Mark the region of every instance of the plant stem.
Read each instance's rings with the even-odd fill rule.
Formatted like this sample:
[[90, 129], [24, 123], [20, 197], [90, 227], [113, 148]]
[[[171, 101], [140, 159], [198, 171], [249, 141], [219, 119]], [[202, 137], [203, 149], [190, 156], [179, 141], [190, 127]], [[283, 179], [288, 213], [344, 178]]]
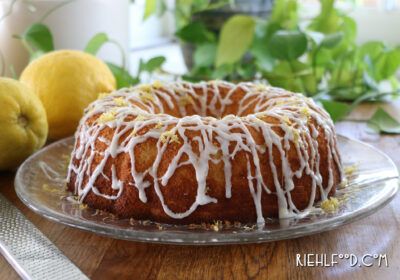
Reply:
[[[304, 94], [306, 96], [308, 95], [304, 87], [304, 84], [302, 80], [301, 79], [301, 78], [296, 77], [295, 80], [296, 82], [300, 88], [300, 89]], [[296, 73], [296, 71], [293, 64], [291, 60], [288, 61], [291, 72], [294, 74]]]
[[43, 23], [44, 20], [56, 10], [61, 7], [66, 5], [76, 0], [68, 0], [63, 2], [62, 2], [56, 5], [47, 11], [42, 17], [39, 21], [39, 23]]
[[122, 67], [120, 67], [124, 70], [127, 70], [125, 69], [126, 65], [126, 58], [125, 51], [121, 44], [115, 40], [109, 39], [109, 42], [115, 44], [119, 49], [121, 53], [122, 61]]
[[29, 46], [29, 44], [26, 40], [25, 38], [21, 38], [22, 43], [29, 53], [31, 57], [34, 53], [35, 53], [33, 49]]
[[1, 50], [0, 51], [0, 55], [1, 65], [1, 69], [0, 76], [4, 76], [5, 72], [5, 61], [4, 56]]

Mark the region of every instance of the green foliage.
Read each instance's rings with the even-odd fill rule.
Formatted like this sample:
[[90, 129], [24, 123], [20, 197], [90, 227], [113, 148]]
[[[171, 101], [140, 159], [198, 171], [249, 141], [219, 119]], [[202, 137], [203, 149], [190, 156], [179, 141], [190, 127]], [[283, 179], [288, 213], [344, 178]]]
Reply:
[[54, 50], [53, 36], [52, 36], [51, 32], [47, 26], [41, 23], [34, 23], [25, 29], [22, 35], [14, 35], [13, 37], [21, 40], [26, 49], [29, 51], [30, 57], [30, 61], [38, 57], [43, 54]]
[[216, 59], [215, 66], [218, 67], [224, 64], [231, 64], [239, 61], [248, 49], [252, 43], [254, 34], [255, 19], [248, 16], [240, 15], [235, 15], [226, 22], [222, 28], [218, 43]]
[[[146, 62], [140, 60], [139, 71], [138, 75], [135, 77], [131, 76], [129, 72], [125, 68], [125, 53], [121, 45], [116, 41], [111, 39], [104, 33], [98, 33], [89, 41], [84, 50], [86, 52], [95, 56], [102, 46], [107, 43], [111, 43], [116, 45], [120, 49], [122, 58], [122, 66], [107, 62], [106, 63], [115, 77], [117, 82], [117, 88], [129, 87], [129, 86], [138, 84], [140, 81], [140, 74], [144, 71], [151, 73], [160, 68], [165, 61], [165, 57], [160, 56], [152, 58]], [[26, 28], [22, 35], [14, 35], [14, 37], [21, 40], [23, 44], [30, 54], [30, 60], [34, 60], [41, 55], [54, 50], [53, 37], [48, 27], [41, 23], [34, 23]], [[9, 70], [16, 76], [12, 68]]]
[[[258, 80], [263, 80], [272, 85], [281, 87], [319, 99], [335, 121], [339, 120], [354, 108], [339, 101], [347, 101], [356, 104], [363, 101], [377, 101], [399, 95], [399, 83], [395, 75], [400, 66], [400, 47], [395, 48], [382, 42], [369, 42], [358, 46], [355, 41], [357, 26], [354, 20], [335, 7], [335, 0], [321, 0], [321, 9], [318, 15], [311, 19], [307, 26], [299, 25], [299, 4], [292, 0], [275, 0], [271, 17], [267, 20], [241, 15], [234, 15], [227, 20], [217, 34], [205, 29], [207, 24], [199, 22], [190, 22], [193, 13], [210, 9], [210, 1], [202, 0], [176, 0], [183, 5], [176, 7], [180, 16], [177, 24], [180, 28], [176, 35], [183, 41], [194, 44], [195, 48], [193, 56], [194, 64], [189, 74], [183, 77], [189, 80], [226, 79], [234, 82]], [[382, 87], [383, 80], [392, 86], [392, 92], [387, 93]]]
[[383, 109], [379, 106], [377, 110], [371, 119], [367, 122], [367, 126], [370, 132], [379, 133], [399, 134], [400, 132], [400, 123], [389, 114]]
[[93, 55], [96, 55], [99, 50], [102, 46], [104, 44], [110, 41], [108, 37], [105, 33], [98, 33], [89, 41], [84, 50], [84, 51]]
[[303, 55], [307, 48], [307, 39], [304, 33], [298, 31], [294, 31], [280, 30], [271, 36], [268, 42], [268, 48], [269, 52], [274, 58], [282, 60], [292, 60], [296, 59], [302, 55]]
[[350, 109], [350, 106], [344, 103], [334, 101], [324, 100], [319, 101], [321, 102], [325, 110], [329, 113], [331, 117], [334, 122], [338, 121], [349, 113]]
[[203, 23], [198, 22], [194, 22], [185, 26], [176, 32], [176, 36], [185, 41], [191, 43], [198, 44], [215, 41], [215, 35], [211, 32], [206, 29]]

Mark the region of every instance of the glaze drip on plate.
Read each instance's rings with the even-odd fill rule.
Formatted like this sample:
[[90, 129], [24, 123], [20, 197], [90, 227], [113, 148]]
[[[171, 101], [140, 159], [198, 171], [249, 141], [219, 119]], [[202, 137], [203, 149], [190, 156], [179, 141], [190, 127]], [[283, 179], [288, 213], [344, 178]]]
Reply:
[[[193, 83], [181, 82], [165, 84], [158, 82], [153, 84], [124, 89], [102, 97], [91, 104], [86, 110], [75, 136], [76, 144], [71, 159], [67, 181], [73, 184], [75, 193], [83, 203], [90, 192], [107, 200], [118, 200], [126, 188], [133, 187], [137, 189], [140, 202], [148, 203], [147, 190], [153, 188], [165, 214], [174, 219], [182, 219], [191, 215], [199, 206], [218, 203], [218, 198], [213, 196], [207, 180], [214, 167], [222, 165], [224, 197], [229, 200], [234, 194], [233, 170], [237, 158], [243, 158], [248, 190], [253, 200], [258, 223], [264, 223], [262, 198], [263, 193], [276, 195], [280, 218], [306, 215], [318, 196], [325, 201], [338, 182], [334, 171], [338, 170], [342, 179], [342, 165], [337, 149], [333, 124], [328, 114], [311, 100], [303, 96], [280, 89], [247, 83], [233, 84], [220, 81]], [[164, 198], [163, 189], [179, 168], [184, 166], [192, 166], [197, 183], [196, 197], [189, 207], [183, 211], [173, 211]], [[308, 205], [300, 211], [296, 206], [291, 193], [296, 187], [295, 180], [304, 176], [311, 177], [311, 190], [308, 195]], [[121, 179], [118, 174], [119, 166], [114, 163], [118, 157], [128, 157], [131, 180]], [[145, 167], [138, 160], [144, 157], [134, 152], [144, 145], [151, 146], [148, 150], [152, 163]], [[97, 182], [101, 178], [110, 183], [111, 191], [104, 192]], [[319, 147], [321, 140], [325, 143], [327, 156], [321, 157]], [[328, 176], [324, 180], [320, 170], [321, 166], [328, 167]]]

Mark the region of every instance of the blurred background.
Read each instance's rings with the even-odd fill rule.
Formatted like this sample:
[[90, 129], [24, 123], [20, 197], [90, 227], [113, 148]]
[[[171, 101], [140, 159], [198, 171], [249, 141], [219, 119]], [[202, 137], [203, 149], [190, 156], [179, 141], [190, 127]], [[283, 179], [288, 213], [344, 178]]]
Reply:
[[[54, 39], [55, 49], [83, 49], [88, 41], [98, 32], [105, 32], [110, 37], [119, 42], [129, 55], [128, 63], [131, 73], [135, 74], [138, 70], [140, 58], [146, 59], [159, 55], [167, 57], [163, 69], [179, 74], [186, 74], [187, 68], [184, 62], [179, 42], [175, 35], [177, 29], [174, 15], [179, 1], [169, 0], [163, 1], [162, 12], [157, 11], [144, 20], [146, 5], [146, 0], [86, 0], [64, 1], [53, 0], [49, 1], [41, 0], [0, 0], [0, 16], [5, 17], [0, 23], [0, 49], [4, 53], [5, 67], [5, 76], [11, 76], [9, 66], [13, 64], [17, 75], [21, 72], [28, 61], [29, 55], [20, 42], [12, 37], [13, 34], [21, 34], [27, 26], [40, 19], [54, 7], [60, 3], [66, 3], [63, 7], [59, 8], [48, 15], [44, 22], [51, 29]], [[356, 42], [361, 44], [374, 39], [396, 45], [400, 44], [400, 0], [360, 0], [356, 1], [335, 1], [337, 5], [357, 22]], [[300, 0], [299, 5], [300, 22], [305, 23], [320, 10], [320, 2], [316, 0]], [[260, 15], [267, 18], [274, 1], [237, 1], [242, 11], [258, 12], [263, 8], [266, 12]], [[121, 63], [121, 52], [114, 45], [105, 45], [99, 52], [97, 56], [104, 60]]]

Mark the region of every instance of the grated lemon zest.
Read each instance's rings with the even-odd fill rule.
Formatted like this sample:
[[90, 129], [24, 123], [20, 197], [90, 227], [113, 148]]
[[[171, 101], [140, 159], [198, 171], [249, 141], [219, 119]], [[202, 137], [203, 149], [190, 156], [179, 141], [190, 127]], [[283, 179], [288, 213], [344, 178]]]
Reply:
[[299, 146], [299, 140], [300, 136], [298, 131], [296, 130], [298, 129], [292, 128], [291, 127], [291, 131], [293, 135], [294, 139], [294, 144], [297, 149]]
[[134, 120], [135, 121], [142, 121], [147, 119], [142, 115], [140, 114], [138, 115], [137, 116]]
[[158, 80], [155, 80], [153, 84], [152, 83], [153, 88], [157, 89], [160, 88], [164, 87], [165, 85], [164, 83]]
[[140, 99], [144, 102], [153, 102], [154, 104], [155, 100], [153, 96], [153, 93], [152, 92], [148, 92], [147, 91], [143, 92], [140, 96]]
[[163, 124], [160, 120], [155, 126], [155, 127], [153, 128], [158, 129], [162, 128]]
[[118, 105], [123, 107], [124, 106], [128, 106], [128, 103], [121, 97], [117, 97], [119, 98], [115, 98], [113, 101]]
[[98, 95], [98, 99], [100, 99], [104, 98], [108, 96], [110, 96], [111, 93], [101, 93]]
[[344, 168], [344, 172], [346, 175], [350, 175], [357, 171], [358, 170], [358, 166], [356, 164], [352, 164], [354, 165], [346, 166]]
[[188, 94], [186, 92], [185, 96], [181, 97], [180, 100], [179, 104], [182, 106], [185, 106], [189, 104], [193, 104], [194, 102], [193, 98]]
[[304, 106], [300, 109], [300, 110], [303, 115], [307, 117], [307, 120], [310, 116], [310, 111], [308, 107]]
[[116, 111], [112, 110], [114, 111], [106, 112], [105, 112], [97, 119], [97, 123], [99, 124], [103, 124], [110, 121], [114, 120], [116, 118], [115, 114], [116, 116]]
[[328, 200], [326, 200], [321, 203], [321, 208], [326, 211], [330, 212], [335, 211], [337, 210], [340, 203], [338, 199], [334, 197], [332, 197]]
[[168, 139], [169, 136], [170, 138], [169, 143], [175, 142], [179, 144], [180, 144], [180, 142], [179, 138], [174, 132], [170, 131], [165, 131], [167, 132], [162, 133], [160, 137], [160, 140], [164, 143], [166, 143]]

